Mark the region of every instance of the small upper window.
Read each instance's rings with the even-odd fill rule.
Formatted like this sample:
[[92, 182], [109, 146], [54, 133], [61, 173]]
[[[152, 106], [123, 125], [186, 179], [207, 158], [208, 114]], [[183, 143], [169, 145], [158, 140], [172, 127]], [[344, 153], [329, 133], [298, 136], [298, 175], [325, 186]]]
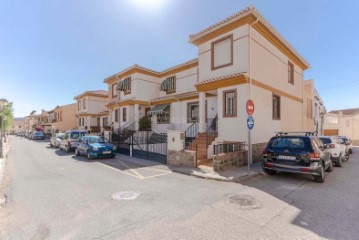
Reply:
[[290, 84], [294, 84], [294, 64], [290, 62], [288, 62], [288, 81]]
[[123, 108], [122, 111], [122, 120], [123, 122], [127, 122], [127, 108]]
[[117, 97], [117, 83], [116, 83], [112, 85], [112, 98]]
[[86, 99], [83, 99], [83, 109], [86, 109]]
[[233, 65], [233, 35], [231, 35], [220, 39], [214, 42], [212, 42], [211, 55], [211, 66], [212, 70], [228, 66]]
[[166, 91], [167, 94], [174, 93], [176, 92], [176, 76], [172, 76], [167, 78], [161, 83], [160, 88], [161, 91]]
[[274, 120], [280, 120], [280, 112], [281, 114], [280, 107], [280, 97], [275, 95], [273, 95], [272, 102], [272, 112], [273, 110], [272, 115], [274, 116], [272, 116]]

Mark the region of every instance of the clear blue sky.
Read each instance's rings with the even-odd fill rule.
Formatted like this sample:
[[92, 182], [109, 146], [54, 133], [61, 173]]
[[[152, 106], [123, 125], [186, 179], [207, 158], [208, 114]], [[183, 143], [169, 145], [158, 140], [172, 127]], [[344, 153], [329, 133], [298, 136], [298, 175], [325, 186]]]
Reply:
[[298, 51], [311, 65], [311, 69], [305, 72], [305, 79], [315, 79], [316, 86], [325, 102], [328, 110], [343, 108], [359, 107], [359, 13], [359, 1], [307, 0], [296, 1], [292, 0], [251, 0], [112, 0], [0, 0], [0, 96], [14, 102], [15, 116], [28, 115], [31, 110], [51, 109], [58, 105], [72, 103], [74, 96], [87, 90], [106, 89], [103, 79], [124, 69], [135, 63], [157, 70], [162, 70], [196, 57], [198, 49], [187, 42], [189, 35], [197, 32], [233, 14], [249, 5], [254, 5], [262, 14]]

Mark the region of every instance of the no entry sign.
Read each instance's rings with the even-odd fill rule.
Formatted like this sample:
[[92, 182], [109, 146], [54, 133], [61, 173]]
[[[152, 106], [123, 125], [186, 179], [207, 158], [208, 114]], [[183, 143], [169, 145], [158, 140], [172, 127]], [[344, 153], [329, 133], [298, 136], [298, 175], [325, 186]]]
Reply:
[[252, 100], [248, 100], [246, 104], [246, 110], [248, 115], [251, 116], [253, 114], [254, 110], [254, 104]]

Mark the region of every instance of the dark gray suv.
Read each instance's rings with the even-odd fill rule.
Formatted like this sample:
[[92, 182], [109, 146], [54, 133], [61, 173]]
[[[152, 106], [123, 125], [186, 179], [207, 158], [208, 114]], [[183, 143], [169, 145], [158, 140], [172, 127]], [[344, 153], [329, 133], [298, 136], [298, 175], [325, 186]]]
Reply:
[[325, 150], [326, 148], [314, 133], [306, 132], [303, 133], [299, 132], [279, 132], [276, 136], [271, 138], [263, 152], [262, 157], [263, 164], [262, 165], [264, 171], [270, 175], [274, 175], [278, 171], [307, 174], [312, 175], [316, 182], [324, 182], [325, 178], [325, 171], [331, 172], [333, 169], [333, 164], [330, 157], [330, 154]]

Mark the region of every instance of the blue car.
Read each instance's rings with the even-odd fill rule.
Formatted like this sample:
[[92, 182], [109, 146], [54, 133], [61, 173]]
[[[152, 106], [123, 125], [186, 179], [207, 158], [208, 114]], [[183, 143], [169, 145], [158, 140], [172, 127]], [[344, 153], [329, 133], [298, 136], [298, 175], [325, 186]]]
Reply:
[[111, 143], [110, 143], [105, 139], [103, 137], [97, 136], [84, 136], [79, 139], [77, 146], [75, 150], [75, 154], [78, 156], [82, 155], [86, 155], [88, 159], [95, 158], [105, 157], [114, 158], [116, 155], [116, 146]]
[[32, 133], [31, 138], [31, 139], [36, 140], [44, 140], [45, 138], [44, 133], [40, 131], [36, 131]]

